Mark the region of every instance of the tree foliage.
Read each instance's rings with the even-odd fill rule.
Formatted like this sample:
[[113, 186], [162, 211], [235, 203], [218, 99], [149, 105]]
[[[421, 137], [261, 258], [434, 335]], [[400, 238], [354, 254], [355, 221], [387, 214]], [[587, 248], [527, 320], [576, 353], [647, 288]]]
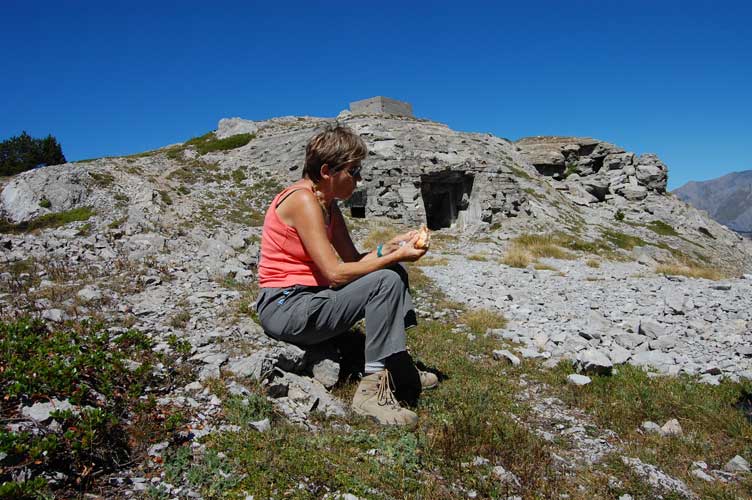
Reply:
[[56, 165], [66, 162], [62, 149], [56, 138], [50, 135], [42, 139], [35, 139], [24, 131], [21, 135], [12, 137], [0, 143], [0, 176], [8, 176], [29, 170], [41, 165]]

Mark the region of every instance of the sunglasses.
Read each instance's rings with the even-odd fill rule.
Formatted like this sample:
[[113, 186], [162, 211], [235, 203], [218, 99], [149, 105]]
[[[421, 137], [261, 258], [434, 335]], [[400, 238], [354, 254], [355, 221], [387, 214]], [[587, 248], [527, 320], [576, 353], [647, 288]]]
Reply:
[[[348, 174], [352, 177], [359, 176], [362, 170], [362, 163], [358, 163], [357, 165], [350, 169], [346, 170]], [[347, 169], [345, 167], [349, 162], [344, 163], [332, 169], [336, 172]]]

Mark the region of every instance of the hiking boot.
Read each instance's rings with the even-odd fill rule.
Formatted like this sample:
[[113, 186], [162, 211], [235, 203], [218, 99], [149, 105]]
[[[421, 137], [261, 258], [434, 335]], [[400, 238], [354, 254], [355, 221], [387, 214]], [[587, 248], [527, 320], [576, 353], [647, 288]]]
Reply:
[[417, 414], [400, 406], [394, 396], [391, 389], [391, 376], [387, 370], [382, 370], [362, 378], [353, 398], [352, 407], [357, 414], [374, 418], [382, 425], [401, 425], [412, 427], [416, 425], [418, 418]]
[[422, 389], [433, 389], [439, 385], [439, 381], [438, 376], [431, 372], [423, 371], [419, 370], [419, 374], [421, 386]]

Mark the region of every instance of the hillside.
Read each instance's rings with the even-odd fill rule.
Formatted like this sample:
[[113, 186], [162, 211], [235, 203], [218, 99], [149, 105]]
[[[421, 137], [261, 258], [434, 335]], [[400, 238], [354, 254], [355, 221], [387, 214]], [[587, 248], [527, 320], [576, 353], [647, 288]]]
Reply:
[[728, 174], [712, 180], [698, 182], [694, 181], [686, 183], [672, 192], [675, 196], [698, 209], [706, 211], [713, 219], [736, 231], [743, 233], [752, 233], [752, 170]]
[[734, 498], [751, 494], [752, 426], [749, 419], [752, 367], [752, 244], [666, 191], [667, 167], [654, 155], [632, 153], [594, 138], [532, 137], [514, 142], [487, 134], [459, 132], [427, 119], [343, 113], [337, 119], [360, 133], [369, 146], [361, 190], [342, 208], [358, 246], [369, 250], [400, 230], [426, 222], [435, 232], [430, 254], [409, 269], [420, 325], [408, 334], [413, 356], [443, 379], [439, 388], [421, 398], [415, 431], [382, 429], [348, 411], [358, 367], [358, 328], [340, 342], [306, 351], [268, 339], [255, 321], [256, 263], [264, 212], [273, 194], [300, 175], [306, 141], [327, 118], [283, 117], [264, 121], [222, 120], [216, 132], [153, 151], [44, 168], [3, 179], [0, 195], [0, 324], [4, 354], [0, 374], [4, 394], [0, 440], [0, 497], [91, 494], [107, 498], [358, 498]]

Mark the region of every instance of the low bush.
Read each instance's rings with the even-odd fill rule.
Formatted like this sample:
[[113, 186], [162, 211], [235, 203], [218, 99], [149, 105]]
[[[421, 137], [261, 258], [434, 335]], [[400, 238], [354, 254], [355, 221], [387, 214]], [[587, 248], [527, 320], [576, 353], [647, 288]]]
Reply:
[[[0, 491], [16, 497], [48, 495], [52, 487], [43, 482], [36, 481], [43, 473], [48, 476], [60, 473], [55, 489], [60, 492], [70, 489], [86, 490], [94, 477], [127, 461], [135, 449], [135, 443], [129, 442], [126, 425], [119, 419], [134, 408], [146, 387], [158, 385], [158, 376], [153, 373], [153, 365], [166, 360], [151, 351], [151, 341], [143, 334], [133, 330], [118, 334], [109, 333], [102, 325], [90, 323], [75, 323], [59, 329], [49, 329], [42, 321], [23, 318], [12, 322], [0, 322], [0, 386], [2, 419], [20, 422], [17, 429], [0, 428], [0, 455], [4, 456], [0, 477]], [[51, 412], [54, 426], [21, 418], [20, 408], [52, 400], [69, 401], [73, 409]], [[28, 481], [16, 482], [12, 471], [22, 471]]]
[[654, 232], [659, 235], [668, 236], [678, 236], [677, 231], [673, 227], [668, 224], [664, 222], [659, 220], [655, 220], [648, 223], [646, 227]]
[[243, 146], [247, 144], [256, 137], [255, 134], [239, 134], [222, 139], [218, 139], [213, 132], [188, 140], [184, 144], [184, 146], [195, 147], [199, 154], [203, 155], [211, 152], [235, 149]]
[[28, 221], [15, 224], [0, 218], [0, 233], [21, 233], [30, 232], [36, 230], [59, 227], [72, 222], [80, 221], [84, 221], [95, 215], [95, 211], [90, 207], [82, 207], [66, 211], [47, 214]]

